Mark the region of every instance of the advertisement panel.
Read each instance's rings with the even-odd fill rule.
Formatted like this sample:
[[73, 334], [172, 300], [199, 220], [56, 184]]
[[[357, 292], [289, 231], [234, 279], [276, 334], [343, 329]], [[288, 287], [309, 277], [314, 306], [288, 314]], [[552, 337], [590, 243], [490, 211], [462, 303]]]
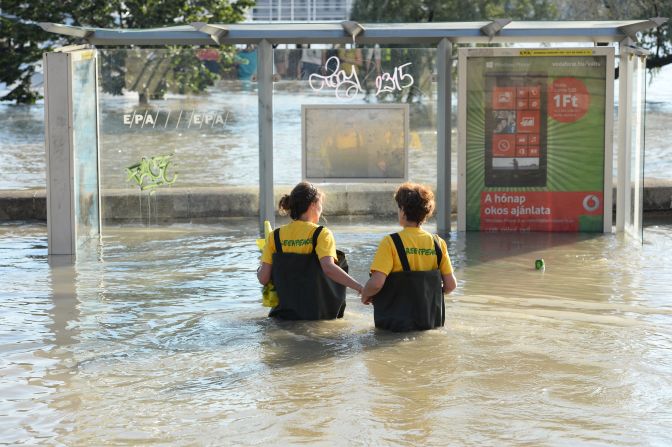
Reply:
[[460, 51], [461, 120], [459, 154], [459, 170], [460, 192], [458, 229], [481, 231], [567, 231], [602, 232], [611, 226], [611, 178], [611, 144], [613, 96], [613, 48], [535, 49], [489, 49], [466, 49]]
[[303, 179], [316, 182], [346, 182], [359, 181], [382, 182], [403, 181], [407, 178], [408, 166], [407, 158], [409, 137], [409, 104], [345, 105], [302, 105], [302, 153]]

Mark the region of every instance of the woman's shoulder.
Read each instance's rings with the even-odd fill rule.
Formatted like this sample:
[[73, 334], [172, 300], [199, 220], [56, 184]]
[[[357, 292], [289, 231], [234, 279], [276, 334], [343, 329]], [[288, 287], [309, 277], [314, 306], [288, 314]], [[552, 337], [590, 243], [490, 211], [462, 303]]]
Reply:
[[333, 235], [333, 232], [327, 227], [323, 225], [319, 225], [313, 224], [315, 229], [316, 230], [321, 227], [323, 229], [319, 230], [322, 232], [319, 234], [328, 234]]
[[447, 246], [446, 240], [436, 233], [429, 233], [428, 231], [428, 233], [432, 239], [445, 246]]
[[379, 246], [393, 246], [394, 244], [392, 237], [393, 232], [392, 234], [387, 234], [385, 235], [380, 239]]
[[430, 239], [439, 243], [440, 244], [446, 245], [446, 244], [445, 240], [435, 233], [432, 233], [428, 231], [421, 227], [420, 232], [420, 233], [424, 239], [425, 240]]
[[284, 224], [283, 228], [287, 227], [288, 228], [308, 228], [312, 229], [318, 227], [318, 225], [308, 221], [299, 220], [297, 219], [298, 220], [293, 220], [285, 225]]
[[314, 235], [318, 228], [322, 227], [319, 234], [318, 238], [321, 239], [325, 237], [333, 236], [333, 233], [325, 226], [316, 224], [308, 221], [303, 221], [297, 220], [287, 225], [293, 225], [292, 227], [295, 231], [299, 231], [312, 237]]
[[283, 235], [291, 235], [297, 237], [310, 237], [318, 226], [310, 222], [298, 220], [294, 220], [283, 226], [282, 225], [281, 230]]

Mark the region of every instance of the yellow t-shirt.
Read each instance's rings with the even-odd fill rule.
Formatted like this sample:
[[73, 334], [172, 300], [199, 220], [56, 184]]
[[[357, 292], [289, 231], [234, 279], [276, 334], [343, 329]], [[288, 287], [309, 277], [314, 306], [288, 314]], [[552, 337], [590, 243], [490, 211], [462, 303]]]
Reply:
[[[437, 269], [437, 261], [434, 244], [434, 239], [430, 233], [420, 228], [412, 227], [406, 227], [399, 233], [403, 243], [411, 270], [414, 271], [425, 271]], [[378, 271], [387, 275], [392, 272], [399, 272], [403, 270], [397, 251], [391, 236], [387, 235], [382, 240], [375, 255], [370, 268], [371, 271]], [[447, 247], [445, 242], [442, 238], [438, 238], [442, 253], [442, 257], [440, 269], [442, 275], [450, 275], [453, 271], [452, 265], [447, 251]]]
[[[312, 244], [313, 233], [318, 226], [314, 223], [299, 220], [296, 220], [280, 228], [280, 238], [282, 245], [283, 253], [311, 254], [313, 249]], [[330, 256], [337, 260], [335, 240], [331, 231], [324, 227], [318, 237], [318, 241], [316, 252], [319, 260], [326, 256]], [[272, 256], [276, 251], [274, 233], [270, 233], [263, 250], [261, 259], [263, 263], [272, 264]]]

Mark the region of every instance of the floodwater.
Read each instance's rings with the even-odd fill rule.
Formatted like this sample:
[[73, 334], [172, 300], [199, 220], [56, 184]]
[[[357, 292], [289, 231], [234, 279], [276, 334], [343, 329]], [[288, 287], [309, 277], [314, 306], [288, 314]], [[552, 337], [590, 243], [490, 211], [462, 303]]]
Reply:
[[[256, 279], [256, 220], [227, 220], [212, 224], [107, 228], [101, 244], [84, 250], [74, 265], [47, 255], [46, 227], [42, 224], [0, 224], [0, 445], [61, 445], [556, 445], [663, 446], [672, 444], [672, 284], [672, 227], [668, 224], [647, 226], [644, 245], [636, 245], [621, 235], [452, 233], [448, 246], [460, 287], [446, 299], [447, 323], [445, 329], [396, 335], [375, 330], [370, 309], [349, 293], [345, 318], [337, 321], [282, 323], [266, 319]], [[363, 281], [380, 237], [398, 228], [370, 221], [335, 220], [329, 224], [349, 260], [352, 275]], [[536, 258], [545, 258], [545, 272], [533, 268]]]

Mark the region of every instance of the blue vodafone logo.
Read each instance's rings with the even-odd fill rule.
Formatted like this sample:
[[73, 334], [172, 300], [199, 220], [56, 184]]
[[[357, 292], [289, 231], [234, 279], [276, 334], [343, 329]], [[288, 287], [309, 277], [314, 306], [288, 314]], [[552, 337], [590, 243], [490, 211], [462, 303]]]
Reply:
[[585, 210], [589, 212], [592, 212], [598, 209], [600, 205], [600, 200], [596, 195], [590, 194], [586, 196], [585, 196], [582, 203]]

